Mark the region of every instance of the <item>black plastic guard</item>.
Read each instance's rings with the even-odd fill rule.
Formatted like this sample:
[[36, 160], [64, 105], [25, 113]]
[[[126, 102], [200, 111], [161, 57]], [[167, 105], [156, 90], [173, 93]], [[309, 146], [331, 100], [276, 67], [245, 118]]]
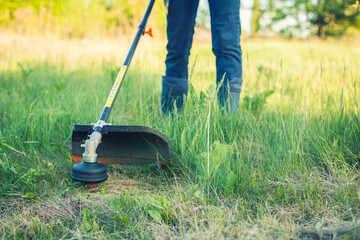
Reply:
[[[110, 163], [113, 164], [138, 165], [144, 165], [157, 162], [166, 163], [166, 164], [170, 162], [172, 156], [171, 149], [171, 145], [168, 137], [160, 132], [152, 128], [144, 126], [130, 126], [104, 125], [102, 133], [102, 140], [97, 149], [98, 158], [98, 162], [106, 164]], [[78, 162], [82, 161], [82, 155], [85, 149], [79, 145], [86, 143], [84, 142], [93, 131], [93, 127], [90, 125], [74, 125], [72, 133], [72, 156], [74, 161]]]

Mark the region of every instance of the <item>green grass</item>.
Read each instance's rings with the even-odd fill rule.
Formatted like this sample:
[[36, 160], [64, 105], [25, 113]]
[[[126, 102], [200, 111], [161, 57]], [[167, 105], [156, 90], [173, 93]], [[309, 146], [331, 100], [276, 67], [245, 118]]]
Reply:
[[97, 121], [130, 42], [121, 45], [112, 40], [93, 42], [32, 40], [8, 35], [1, 38], [4, 47], [0, 51], [0, 237], [17, 239], [84, 238], [199, 239], [231, 238], [270, 239], [327, 239], [331, 238], [356, 239], [360, 238], [360, 198], [359, 177], [360, 143], [359, 94], [360, 74], [358, 70], [360, 51], [355, 43], [345, 42], [262, 40], [245, 39], [243, 46], [244, 83], [239, 114], [235, 117], [221, 111], [217, 103], [214, 83], [215, 75], [214, 59], [208, 46], [195, 45], [190, 62], [191, 70], [191, 88], [185, 110], [172, 117], [162, 115], [160, 109], [161, 76], [164, 71], [165, 43], [161, 42], [155, 44], [146, 39], [141, 42], [110, 118], [111, 124], [136, 124], [154, 127], [169, 136], [173, 150], [173, 166], [160, 172], [155, 166], [139, 167], [109, 166], [109, 180], [93, 189], [84, 188], [70, 179], [71, 166], [70, 149], [72, 124], [88, 124]]

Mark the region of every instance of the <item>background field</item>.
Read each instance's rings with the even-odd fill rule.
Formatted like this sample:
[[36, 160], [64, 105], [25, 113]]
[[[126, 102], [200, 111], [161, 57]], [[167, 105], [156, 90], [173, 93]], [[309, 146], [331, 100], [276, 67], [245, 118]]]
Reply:
[[359, 171], [360, 149], [359, 95], [360, 73], [359, 40], [292, 40], [247, 38], [242, 41], [243, 53], [244, 80], [240, 112], [235, 118], [219, 111], [215, 96], [215, 66], [208, 35], [204, 32], [203, 38], [195, 41], [190, 61], [191, 75], [191, 89], [185, 110], [174, 117], [162, 116], [160, 109], [161, 76], [164, 72], [165, 41], [142, 38], [110, 119], [113, 124], [138, 124], [154, 127], [169, 136], [173, 149], [173, 166], [160, 172], [156, 166], [140, 167], [109, 166], [109, 180], [95, 188], [89, 189], [71, 181], [69, 176], [71, 171], [70, 146], [72, 124], [88, 124], [96, 121], [131, 42], [128, 36], [98, 40], [65, 40], [4, 34], [0, 35], [0, 234], [3, 239], [34, 238], [77, 238], [206, 239], [296, 239], [300, 238], [321, 239], [360, 239], [360, 176]]

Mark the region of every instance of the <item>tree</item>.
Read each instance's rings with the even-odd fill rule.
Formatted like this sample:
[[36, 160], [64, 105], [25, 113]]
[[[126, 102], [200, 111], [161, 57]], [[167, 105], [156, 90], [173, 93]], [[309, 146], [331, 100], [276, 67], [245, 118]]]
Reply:
[[12, 19], [14, 19], [14, 11], [18, 9], [18, 8], [27, 7], [31, 6], [32, 7], [36, 10], [34, 11], [39, 11], [39, 8], [42, 6], [48, 7], [50, 1], [48, 0], [26, 0], [28, 1], [20, 0], [0, 0], [0, 14], [2, 14], [7, 13], [9, 18]]
[[271, 27], [275, 24], [282, 26], [281, 31], [286, 34], [291, 35], [298, 30], [305, 31], [303, 26], [306, 26], [306, 31], [315, 34], [319, 37], [338, 36], [344, 34], [349, 27], [353, 27], [360, 28], [359, 11], [354, 5], [355, 1], [353, 0], [313, 0], [309, 1], [301, 0], [280, 0], [276, 1], [272, 1], [269, 5], [269, 13], [271, 20]]

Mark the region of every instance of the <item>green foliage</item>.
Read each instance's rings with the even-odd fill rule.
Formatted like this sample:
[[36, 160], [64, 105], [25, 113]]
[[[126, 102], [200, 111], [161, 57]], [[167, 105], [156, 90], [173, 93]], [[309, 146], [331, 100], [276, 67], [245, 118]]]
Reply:
[[124, 225], [125, 224], [127, 224], [129, 219], [128, 215], [124, 215], [122, 214], [123, 206], [123, 205], [119, 203], [118, 205], [117, 203], [117, 206], [113, 204], [113, 209], [115, 213], [115, 220], [120, 223]]
[[[355, 0], [344, 0], [346, 1], [334, 0], [329, 1], [323, 0], [310, 1], [300, 0], [284, 0], [280, 1], [271, 1], [269, 5], [269, 15], [271, 19], [270, 27], [277, 23], [281, 22], [284, 27], [281, 27], [281, 32], [285, 35], [289, 36], [296, 35], [301, 35], [305, 30], [315, 34], [319, 37], [336, 36], [340, 36], [344, 34], [349, 27], [360, 28], [360, 19], [359, 11], [353, 7]], [[294, 21], [294, 24], [288, 24], [287, 21]]]
[[[89, 1], [83, 0], [76, 0], [72, 1], [68, 0], [63, 1], [59, 0], [36, 0], [22, 1], [16, 0], [14, 1], [0, 0], [0, 29], [29, 35], [51, 33], [59, 36], [63, 38], [85, 38], [111, 36], [134, 31], [137, 27], [146, 9], [147, 3], [139, 0], [110, 0], [112, 1], [94, 0]], [[149, 23], [158, 35], [164, 32], [165, 24], [165, 12], [161, 3], [157, 1], [152, 14], [155, 17], [150, 17]]]
[[83, 212], [83, 217], [81, 225], [82, 229], [82, 232], [85, 233], [93, 232], [97, 232], [101, 229], [96, 221], [94, 216], [88, 212], [86, 208], [84, 208], [82, 212]]
[[15, 18], [14, 11], [20, 8], [31, 7], [37, 12], [39, 12], [41, 7], [49, 7], [51, 2], [54, 2], [54, 0], [29, 0], [25, 1], [21, 0], [0, 0], [0, 15], [5, 13], [6, 14], [7, 13], [10, 20], [14, 20]]
[[32, 68], [28, 69], [26, 69], [23, 65], [22, 66], [19, 62], [18, 65], [20, 67], [21, 73], [21, 77], [25, 82], [33, 70]]
[[244, 98], [244, 102], [243, 106], [244, 106], [246, 110], [250, 111], [254, 114], [258, 116], [266, 106], [266, 102], [267, 98], [273, 94], [275, 92], [272, 90], [268, 90], [258, 94], [254, 94], [252, 97], [246, 96]]
[[[18, 172], [20, 169], [19, 165], [13, 164], [10, 157], [6, 153], [2, 153], [0, 159], [0, 176], [2, 183], [1, 181], [0, 190], [0, 196], [7, 192], [11, 192], [14, 190], [13, 187], [13, 183], [22, 184], [22, 180], [20, 177]], [[2, 143], [4, 142], [0, 142], [0, 144]]]
[[[216, 192], [225, 195], [231, 194], [236, 186], [235, 182], [236, 176], [234, 169], [236, 166], [237, 159], [234, 155], [233, 146], [227, 144], [223, 144], [218, 141], [213, 142], [211, 145], [209, 153], [205, 152], [196, 157], [198, 161], [196, 165], [200, 167], [197, 170], [197, 175], [200, 181], [205, 190], [208, 185], [212, 192]], [[207, 176], [207, 160], [209, 156], [209, 176]]]
[[154, 195], [153, 196], [153, 202], [148, 206], [148, 210], [147, 211], [150, 216], [152, 220], [158, 223], [163, 223], [167, 225], [173, 223], [175, 220], [175, 211], [174, 206], [171, 206], [171, 204], [167, 202], [165, 197], [161, 197]]

